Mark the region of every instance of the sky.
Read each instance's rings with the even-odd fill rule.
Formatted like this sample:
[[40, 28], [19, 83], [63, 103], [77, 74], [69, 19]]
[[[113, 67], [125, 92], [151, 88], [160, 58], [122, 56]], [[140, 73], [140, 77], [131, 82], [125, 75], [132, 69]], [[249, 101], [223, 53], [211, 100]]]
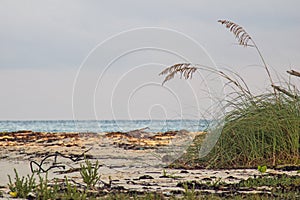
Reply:
[[233, 34], [216, 21], [220, 19], [227, 19], [242, 25], [255, 41], [262, 53], [276, 81], [283, 81], [288, 69], [300, 69], [300, 42], [298, 38], [300, 34], [300, 2], [296, 0], [284, 1], [280, 0], [222, 1], [213, 0], [183, 1], [174, 0], [158, 1], [139, 1], [135, 0], [121, 1], [86, 1], [70, 0], [60, 1], [56, 0], [34, 1], [0, 0], [0, 120], [47, 120], [70, 119], [176, 119], [180, 118], [197, 119], [207, 115], [213, 117], [218, 115], [222, 105], [215, 106], [218, 101], [226, 96], [225, 81], [206, 71], [197, 73], [191, 81], [181, 80], [177, 78], [161, 86], [164, 77], [158, 75], [163, 69], [176, 63], [185, 62], [195, 63], [219, 69], [237, 72], [243, 77], [253, 91], [258, 93], [270, 88], [270, 84], [257, 53], [254, 49], [238, 46]]

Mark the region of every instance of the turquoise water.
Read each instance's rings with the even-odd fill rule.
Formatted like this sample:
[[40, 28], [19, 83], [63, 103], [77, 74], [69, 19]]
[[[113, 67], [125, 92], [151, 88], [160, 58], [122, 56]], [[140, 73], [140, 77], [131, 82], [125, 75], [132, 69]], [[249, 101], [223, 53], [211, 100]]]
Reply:
[[146, 131], [153, 132], [163, 132], [173, 130], [184, 130], [196, 132], [197, 131], [202, 131], [208, 127], [208, 121], [202, 120], [84, 120], [80, 121], [68, 120], [52, 120], [50, 121], [0, 121], [0, 132], [10, 132], [22, 130], [30, 130], [40, 132], [107, 132], [122, 131], [124, 132], [144, 128], [149, 127]]

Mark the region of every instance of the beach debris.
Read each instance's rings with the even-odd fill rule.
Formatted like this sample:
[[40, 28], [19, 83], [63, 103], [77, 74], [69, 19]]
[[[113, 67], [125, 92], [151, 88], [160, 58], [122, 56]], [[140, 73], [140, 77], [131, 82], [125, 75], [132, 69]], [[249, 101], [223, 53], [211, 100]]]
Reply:
[[16, 132], [8, 132], [0, 133], [0, 146], [11, 146], [20, 145], [35, 146], [39, 145], [46, 146], [51, 146], [55, 145], [62, 146], [78, 146], [79, 137], [80, 137], [79, 133], [48, 133], [44, 132], [22, 131], [18, 131]]
[[[52, 133], [53, 135], [57, 134], [62, 136], [56, 138], [49, 133], [37, 134], [40, 139], [44, 137], [52, 138], [50, 142], [41, 142], [34, 144], [34, 132], [28, 131], [23, 133], [0, 133], [0, 143], [10, 142], [14, 142], [13, 137], [18, 135], [17, 143], [13, 146], [0, 146], [1, 155], [8, 155], [2, 162], [2, 166], [10, 165], [8, 169], [15, 168], [21, 171], [24, 170], [24, 166], [31, 162], [31, 171], [48, 172], [50, 179], [58, 181], [59, 185], [63, 185], [65, 176], [68, 177], [69, 182], [80, 190], [84, 190], [86, 186], [82, 181], [80, 174], [82, 159], [86, 158], [94, 160], [99, 160], [101, 167], [99, 171], [101, 178], [95, 188], [95, 190], [88, 190], [90, 193], [94, 192], [101, 195], [115, 193], [143, 193], [161, 191], [165, 196], [176, 195], [183, 195], [186, 188], [200, 192], [219, 195], [225, 197], [231, 194], [246, 193], [255, 193], [257, 192], [265, 194], [270, 192], [269, 188], [265, 187], [237, 187], [237, 184], [242, 183], [248, 179], [255, 180], [261, 178], [267, 178], [271, 176], [279, 179], [283, 174], [288, 174], [287, 180], [291, 180], [290, 189], [300, 191], [293, 184], [298, 182], [299, 176], [296, 167], [290, 166], [285, 166], [278, 170], [269, 170], [262, 176], [257, 169], [214, 170], [202, 169], [196, 169], [192, 170], [186, 169], [170, 169], [162, 174], [162, 169], [148, 164], [144, 167], [129, 165], [131, 162], [125, 163], [131, 159], [136, 163], [141, 159], [142, 162], [158, 162], [156, 159], [148, 160], [152, 158], [147, 153], [157, 152], [161, 160], [173, 160], [173, 154], [165, 153], [159, 150], [168, 146], [141, 146], [133, 142], [131, 145], [137, 148], [158, 148], [144, 151], [139, 150], [133, 151], [127, 151], [111, 144], [118, 141], [122, 142], [126, 141], [129, 145], [128, 137], [134, 141], [143, 140], [147, 140], [155, 142], [165, 140], [178, 144], [173, 141], [181, 137], [185, 139], [192, 133], [183, 131], [172, 131], [164, 133], [142, 133], [139, 135], [117, 132], [119, 133], [87, 134], [73, 134], [72, 132], [70, 137], [62, 135], [68, 135], [68, 133]], [[77, 145], [72, 146], [60, 145], [57, 138], [62, 138], [63, 142], [71, 140], [75, 137]], [[9, 196], [8, 190], [2, 193]], [[5, 173], [8, 171], [3, 168]], [[289, 176], [298, 177], [297, 179]], [[23, 139], [19, 135], [23, 135]]]
[[186, 136], [189, 132], [185, 130], [175, 131], [169, 131], [165, 132], [153, 133], [145, 132], [144, 130], [146, 129], [137, 129], [139, 130], [135, 130], [127, 132], [111, 132], [106, 134], [105, 136], [113, 140], [113, 144], [125, 149], [133, 149], [137, 150], [139, 149], [141, 150], [149, 148], [153, 148], [157, 147], [164, 146], [171, 144], [171, 140], [176, 139], [174, 138], [179, 137]]

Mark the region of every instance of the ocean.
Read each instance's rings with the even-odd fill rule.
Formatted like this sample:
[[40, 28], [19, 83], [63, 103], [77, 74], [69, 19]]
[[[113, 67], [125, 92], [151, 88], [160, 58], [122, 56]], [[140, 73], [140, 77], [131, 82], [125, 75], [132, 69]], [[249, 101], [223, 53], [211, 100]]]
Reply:
[[185, 130], [193, 132], [197, 132], [205, 130], [208, 126], [209, 122], [205, 120], [41, 120], [43, 121], [37, 120], [27, 120], [25, 121], [0, 121], [0, 132], [11, 132], [23, 130], [29, 130], [37, 132], [92, 132], [96, 133], [105, 132], [114, 132], [118, 131], [125, 132], [138, 129], [147, 128], [145, 131], [152, 132], [162, 132], [180, 130]]

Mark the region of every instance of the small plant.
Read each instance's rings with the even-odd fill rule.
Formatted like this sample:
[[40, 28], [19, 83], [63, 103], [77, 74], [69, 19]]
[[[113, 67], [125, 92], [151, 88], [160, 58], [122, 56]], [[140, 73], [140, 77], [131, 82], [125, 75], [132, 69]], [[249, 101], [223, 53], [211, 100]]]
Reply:
[[34, 175], [34, 173], [33, 172], [31, 176], [27, 175], [27, 177], [24, 177], [24, 176], [20, 178], [16, 169], [14, 169], [15, 175], [15, 181], [13, 182], [9, 174], [8, 177], [9, 181], [8, 186], [10, 190], [10, 194], [13, 198], [14, 197], [26, 198], [30, 192], [33, 192], [36, 185]]
[[70, 199], [83, 200], [87, 199], [87, 194], [84, 192], [79, 191], [76, 187], [77, 186], [74, 186], [70, 184], [67, 177], [65, 179], [66, 186], [66, 190], [62, 195], [62, 199]]
[[183, 178], [180, 176], [176, 176], [175, 173], [168, 174], [166, 170], [164, 169], [163, 168], [162, 176], [159, 177], [162, 178], [170, 178], [174, 179]]
[[224, 185], [225, 184], [224, 180], [223, 182], [221, 177], [218, 178], [214, 181], [210, 182], [209, 185], [213, 187], [217, 187], [221, 185]]
[[265, 173], [267, 169], [267, 166], [266, 165], [260, 166], [259, 164], [258, 169], [258, 171], [261, 173]]
[[189, 187], [187, 183], [186, 183], [183, 185], [184, 189], [184, 199], [190, 200], [194, 200], [198, 198], [195, 197], [197, 197], [195, 191], [195, 187], [193, 183], [191, 190], [190, 188], [189, 190]]
[[39, 175], [39, 183], [38, 183], [36, 188], [37, 198], [42, 200], [55, 199], [58, 197], [59, 191], [59, 186], [56, 181], [54, 185], [50, 186], [49, 185], [48, 176], [47, 172], [45, 178]]
[[82, 179], [83, 177], [83, 181], [87, 186], [87, 188], [91, 188], [95, 186], [99, 181], [100, 179], [100, 174], [99, 176], [98, 171], [100, 167], [98, 160], [96, 162], [94, 166], [93, 165], [88, 159], [85, 159], [85, 165], [81, 164], [80, 166], [81, 168], [80, 172]]

